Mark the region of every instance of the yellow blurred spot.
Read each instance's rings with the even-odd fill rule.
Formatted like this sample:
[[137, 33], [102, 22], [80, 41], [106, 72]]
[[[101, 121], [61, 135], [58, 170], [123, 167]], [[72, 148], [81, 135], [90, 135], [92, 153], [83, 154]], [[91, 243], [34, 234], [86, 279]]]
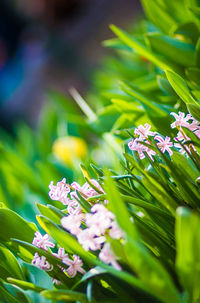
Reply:
[[58, 139], [55, 141], [52, 148], [53, 152], [59, 160], [70, 166], [72, 165], [75, 160], [80, 159], [82, 160], [86, 157], [88, 149], [87, 148], [86, 142], [82, 139], [78, 137], [67, 136]]

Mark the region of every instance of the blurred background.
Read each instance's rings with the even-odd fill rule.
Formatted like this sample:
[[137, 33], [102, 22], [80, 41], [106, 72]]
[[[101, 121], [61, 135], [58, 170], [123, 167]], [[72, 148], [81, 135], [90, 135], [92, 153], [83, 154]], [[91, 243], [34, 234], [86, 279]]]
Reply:
[[102, 41], [113, 36], [108, 26], [112, 23], [124, 28], [131, 24], [141, 11], [139, 0], [0, 0], [0, 126], [10, 131], [15, 125], [16, 121], [22, 120], [27, 122], [30, 126], [35, 126], [37, 122], [39, 112], [45, 100], [45, 92], [50, 88], [68, 94], [69, 87], [74, 87], [84, 95], [90, 85], [93, 70], [98, 66], [101, 58], [108, 51], [100, 45]]
[[[84, 174], [85, 169], [90, 172], [91, 179], [97, 177], [90, 164], [112, 168], [119, 172], [122, 168], [118, 159], [122, 156], [123, 141], [118, 137], [114, 137], [110, 131], [119, 128], [122, 123], [125, 128], [132, 122], [121, 114], [121, 109], [114, 105], [104, 107], [110, 104], [110, 92], [119, 92], [118, 83], [119, 79], [131, 81], [136, 77], [143, 77], [149, 68], [148, 63], [121, 45], [117, 49], [104, 48], [101, 41], [115, 37], [108, 26], [112, 23], [125, 29], [129, 29], [135, 32], [134, 24], [140, 16], [141, 10], [139, 0], [0, 0], [0, 202], [19, 213], [29, 220], [35, 220], [35, 215], [38, 211], [35, 202], [46, 203], [62, 208], [62, 204], [56, 201], [51, 201], [48, 196], [48, 186], [52, 179], [55, 183], [65, 177], [70, 184], [75, 180], [81, 184], [85, 183]], [[73, 99], [68, 90], [73, 87], [77, 90]], [[134, 112], [130, 120], [136, 118]], [[85, 165], [80, 170], [80, 162]], [[84, 97], [89, 106], [80, 97]], [[143, 26], [137, 30], [143, 30]]]

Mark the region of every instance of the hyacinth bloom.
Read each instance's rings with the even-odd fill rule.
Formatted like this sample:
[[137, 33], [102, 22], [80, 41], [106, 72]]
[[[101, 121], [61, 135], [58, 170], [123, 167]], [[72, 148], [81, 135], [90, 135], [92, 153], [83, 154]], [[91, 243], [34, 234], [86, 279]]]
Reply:
[[114, 239], [119, 239], [124, 238], [124, 234], [122, 230], [120, 228], [116, 221], [113, 221], [111, 224], [111, 229], [109, 231], [109, 236]]
[[46, 259], [46, 257], [42, 256], [41, 257], [37, 254], [39, 253], [35, 253], [34, 257], [32, 261], [32, 264], [39, 268], [40, 268], [46, 271], [51, 271], [53, 269], [53, 265], [50, 264]]
[[181, 144], [177, 143], [175, 143], [174, 146], [179, 149], [179, 152], [184, 155], [186, 155], [186, 157], [188, 157], [188, 153], [191, 153], [189, 147], [185, 145], [184, 144], [184, 148]]
[[64, 228], [70, 232], [70, 233], [74, 235], [78, 235], [80, 233], [81, 229], [80, 230], [81, 222], [83, 219], [83, 214], [79, 214], [77, 215], [69, 215], [61, 219], [61, 223], [63, 227]]
[[83, 268], [82, 269], [83, 263], [79, 256], [75, 255], [73, 255], [73, 260], [69, 259], [68, 260], [66, 263], [69, 267], [66, 271], [68, 275], [72, 278], [76, 276], [77, 272], [79, 272], [83, 274], [87, 273], [86, 272]]
[[49, 241], [50, 237], [48, 234], [45, 234], [43, 237], [40, 232], [36, 231], [38, 232], [35, 232], [35, 236], [32, 242], [32, 244], [39, 248], [46, 250], [51, 247], [52, 248], [54, 248], [55, 244]]
[[59, 201], [63, 203], [64, 205], [68, 205], [68, 204], [70, 200], [68, 197], [69, 191], [70, 193], [70, 188], [69, 184], [66, 184], [66, 179], [64, 178], [60, 181], [56, 183], [58, 184], [54, 185], [53, 186], [53, 181], [50, 182], [49, 189], [50, 189], [49, 193], [49, 197], [53, 200]]
[[171, 125], [171, 128], [182, 127], [190, 128], [189, 120], [190, 122], [190, 120], [194, 120], [194, 119], [191, 115], [191, 114], [184, 115], [186, 114], [184, 113], [179, 111], [179, 113], [177, 114], [173, 112], [169, 113], [175, 118], [175, 123], [174, 121]]
[[[151, 160], [153, 160], [153, 156], [156, 155], [156, 152], [144, 145], [138, 142], [138, 138], [135, 138], [137, 139], [131, 140], [128, 144], [128, 146], [130, 150], [135, 151], [137, 152], [139, 157], [141, 160], [145, 158], [145, 156], [144, 152], [146, 152], [147, 153]], [[149, 144], [149, 142], [145, 141], [145, 143]]]
[[[79, 191], [81, 194], [87, 198], [89, 198], [98, 195], [99, 193], [86, 182], [83, 186], [80, 186], [77, 182], [73, 182], [71, 185], [71, 187], [75, 190]], [[102, 188], [99, 184], [95, 179], [91, 179], [90, 181], [100, 192], [104, 193], [103, 189]], [[77, 197], [76, 192], [73, 192], [70, 194], [72, 199]]]
[[138, 135], [139, 136], [139, 140], [142, 141], [148, 138], [148, 136], [154, 136], [155, 134], [155, 132], [150, 131], [151, 125], [150, 125], [147, 123], [145, 123], [144, 127], [143, 125], [139, 125], [134, 131], [135, 135]]
[[99, 254], [99, 259], [103, 262], [109, 264], [110, 264], [115, 268], [119, 270], [121, 270], [121, 268], [119, 264], [117, 263], [116, 258], [116, 257], [111, 249], [110, 244], [111, 243], [105, 243], [100, 253]]
[[108, 228], [110, 228], [111, 224], [111, 219], [103, 213], [96, 213], [94, 214], [86, 214], [86, 221], [85, 219], [86, 225], [91, 229], [89, 230], [97, 236], [103, 235]]
[[162, 153], [165, 153], [166, 150], [169, 154], [171, 156], [173, 153], [171, 149], [173, 147], [173, 143], [171, 142], [171, 138], [167, 136], [164, 138], [158, 135], [157, 135], [153, 138], [157, 141], [158, 141], [157, 145], [159, 149], [160, 149]]
[[57, 258], [61, 259], [63, 263], [67, 264], [67, 263], [69, 259], [69, 257], [67, 253], [66, 255], [64, 248], [59, 248], [57, 253], [53, 253], [53, 255]]
[[85, 229], [80, 231], [78, 235], [77, 236], [78, 241], [86, 251], [91, 250], [95, 251], [100, 249], [102, 244], [104, 243], [106, 239], [104, 236], [96, 237], [93, 231], [88, 228]]
[[175, 139], [175, 141], [179, 142], [187, 140], [190, 140], [190, 138], [185, 134], [181, 131], [179, 131], [177, 135], [174, 139]]

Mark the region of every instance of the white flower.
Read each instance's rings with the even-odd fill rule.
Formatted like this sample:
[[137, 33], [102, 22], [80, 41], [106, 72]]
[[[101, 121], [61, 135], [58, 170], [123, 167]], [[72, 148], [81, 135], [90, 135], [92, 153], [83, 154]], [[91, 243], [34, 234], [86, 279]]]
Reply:
[[189, 128], [190, 126], [189, 122], [187, 121], [193, 120], [193, 116], [192, 118], [191, 114], [187, 114], [185, 117], [185, 113], [179, 111], [179, 113], [177, 114], [173, 112], [169, 113], [175, 118], [175, 123], [174, 121], [171, 125], [171, 128], [176, 128], [177, 126]]
[[124, 237], [124, 233], [123, 232], [119, 226], [116, 221], [113, 221], [111, 224], [111, 228], [109, 232], [109, 236], [114, 239], [119, 239]]
[[63, 263], [64, 263], [68, 262], [69, 258], [67, 253], [66, 255], [64, 248], [59, 248], [57, 253], [53, 253], [53, 257], [54, 256], [57, 258], [61, 259]]
[[138, 135], [139, 136], [139, 140], [142, 141], [148, 138], [148, 136], [154, 136], [155, 134], [155, 132], [150, 131], [151, 125], [150, 125], [147, 123], [145, 123], [144, 127], [143, 125], [139, 125], [134, 131], [135, 135]]
[[68, 193], [69, 195], [70, 189], [69, 184], [66, 184], [66, 179], [64, 178], [60, 181], [56, 183], [58, 184], [54, 185], [53, 186], [53, 181], [51, 181], [49, 186], [50, 192], [49, 190], [49, 195], [52, 200], [60, 201], [61, 202], [65, 205], [67, 205], [69, 203], [70, 199], [68, 197]]
[[82, 269], [83, 263], [79, 256], [75, 255], [73, 255], [73, 260], [69, 259], [66, 264], [69, 265], [69, 268], [66, 270], [69, 276], [72, 278], [76, 276], [77, 272], [79, 272], [83, 274], [87, 273], [86, 272], [83, 268]]
[[35, 232], [35, 236], [32, 242], [32, 244], [39, 248], [46, 250], [50, 247], [54, 248], [55, 244], [49, 241], [50, 237], [48, 234], [45, 234], [43, 237], [40, 232], [36, 231], [38, 232]]
[[79, 234], [77, 236], [78, 241], [86, 251], [91, 250], [95, 251], [101, 248], [101, 244], [105, 242], [105, 240], [106, 240], [104, 236], [99, 237], [95, 237], [95, 234], [88, 228], [85, 229], [79, 232]]
[[103, 262], [109, 264], [110, 264], [115, 268], [119, 270], [121, 269], [120, 265], [117, 263], [116, 259], [117, 259], [112, 250], [111, 251], [110, 243], [105, 243], [100, 253], [99, 254], [99, 259]]
[[53, 265], [50, 264], [46, 259], [46, 257], [42, 256], [41, 257], [37, 254], [39, 253], [35, 253], [34, 257], [32, 261], [32, 264], [39, 268], [40, 268], [46, 271], [51, 271], [53, 269]]
[[159, 149], [160, 149], [162, 153], [165, 153], [166, 150], [169, 154], [171, 156], [173, 153], [171, 149], [172, 146], [173, 148], [173, 143], [169, 140], [171, 140], [171, 138], [167, 136], [164, 138], [160, 137], [162, 136], [157, 135], [153, 138], [158, 141], [157, 145]]
[[81, 226], [81, 222], [83, 219], [83, 214], [78, 214], [80, 215], [69, 215], [61, 219], [61, 223], [63, 227], [71, 233], [71, 234], [76, 235], [81, 231], [80, 226]]

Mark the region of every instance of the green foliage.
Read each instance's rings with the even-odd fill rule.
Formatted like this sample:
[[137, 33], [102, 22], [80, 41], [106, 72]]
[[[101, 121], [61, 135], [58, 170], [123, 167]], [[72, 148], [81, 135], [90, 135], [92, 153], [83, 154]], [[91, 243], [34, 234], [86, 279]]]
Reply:
[[[200, 266], [200, 194], [199, 179], [200, 173], [199, 140], [194, 133], [185, 128], [181, 129], [189, 138], [182, 146], [186, 152], [186, 156], [175, 150], [171, 157], [162, 153], [153, 139], [142, 143], [157, 153], [153, 161], [146, 152], [144, 161], [127, 150], [126, 143], [134, 137], [134, 128], [141, 124], [150, 123], [154, 131], [174, 138], [176, 133], [170, 126], [172, 119], [169, 113], [178, 111], [189, 112], [200, 122], [200, 109], [199, 105], [200, 93], [199, 79], [200, 71], [200, 19], [200, 8], [197, 0], [174, 1], [160, 0], [151, 1], [141, 0], [148, 19], [126, 33], [112, 24], [111, 28], [117, 37], [103, 43], [115, 51], [115, 55], [105, 60], [102, 69], [93, 76], [94, 85], [86, 99], [93, 105], [92, 109], [74, 89], [71, 93], [86, 117], [80, 119], [80, 112], [60, 95], [55, 93], [50, 94], [50, 109], [46, 105], [36, 133], [27, 128], [19, 128], [15, 143], [2, 132], [1, 161], [2, 169], [0, 173], [1, 187], [1, 195], [10, 206], [14, 208], [14, 198], [20, 199], [26, 192], [17, 190], [22, 185], [28, 189], [27, 199], [33, 192], [42, 204], [47, 197], [46, 190], [50, 181], [67, 175], [70, 183], [76, 172], [54, 158], [51, 148], [55, 138], [65, 136], [66, 126], [78, 129], [77, 133], [88, 141], [91, 133], [95, 134], [95, 143], [91, 142], [91, 150], [95, 149], [96, 141], [108, 158], [96, 165], [93, 161], [89, 166], [89, 158], [81, 167], [85, 179], [98, 195], [87, 198], [81, 191], [77, 191], [77, 199], [85, 213], [89, 212], [93, 204], [108, 200], [107, 208], [114, 213], [118, 224], [124, 233], [124, 239], [116, 240], [106, 234], [106, 240], [111, 246], [121, 266], [119, 270], [99, 260], [97, 253], [84, 250], [76, 238], [62, 227], [60, 219], [68, 213], [59, 203], [50, 201], [47, 205], [37, 204], [41, 215], [37, 216], [39, 226], [54, 239], [59, 247], [63, 247], [70, 256], [76, 254], [83, 258], [86, 275], [71, 278], [60, 269], [68, 267], [49, 250], [45, 251], [31, 244], [37, 228], [33, 223], [29, 223], [2, 204], [0, 210], [0, 279], [0, 288], [3, 302], [65, 302], [86, 302], [183, 303], [200, 303]], [[53, 265], [53, 270], [45, 272], [25, 262], [31, 262], [35, 253], [44, 256], [49, 263]], [[98, 189], [90, 180], [95, 177], [103, 187], [104, 192]], [[52, 285], [51, 281], [52, 277], [62, 282], [62, 285]], [[125, 142], [123, 157], [121, 151]], [[104, 151], [103, 146], [110, 147]], [[29, 145], [26, 151], [25, 142]], [[76, 135], [76, 131], [69, 134]]]

